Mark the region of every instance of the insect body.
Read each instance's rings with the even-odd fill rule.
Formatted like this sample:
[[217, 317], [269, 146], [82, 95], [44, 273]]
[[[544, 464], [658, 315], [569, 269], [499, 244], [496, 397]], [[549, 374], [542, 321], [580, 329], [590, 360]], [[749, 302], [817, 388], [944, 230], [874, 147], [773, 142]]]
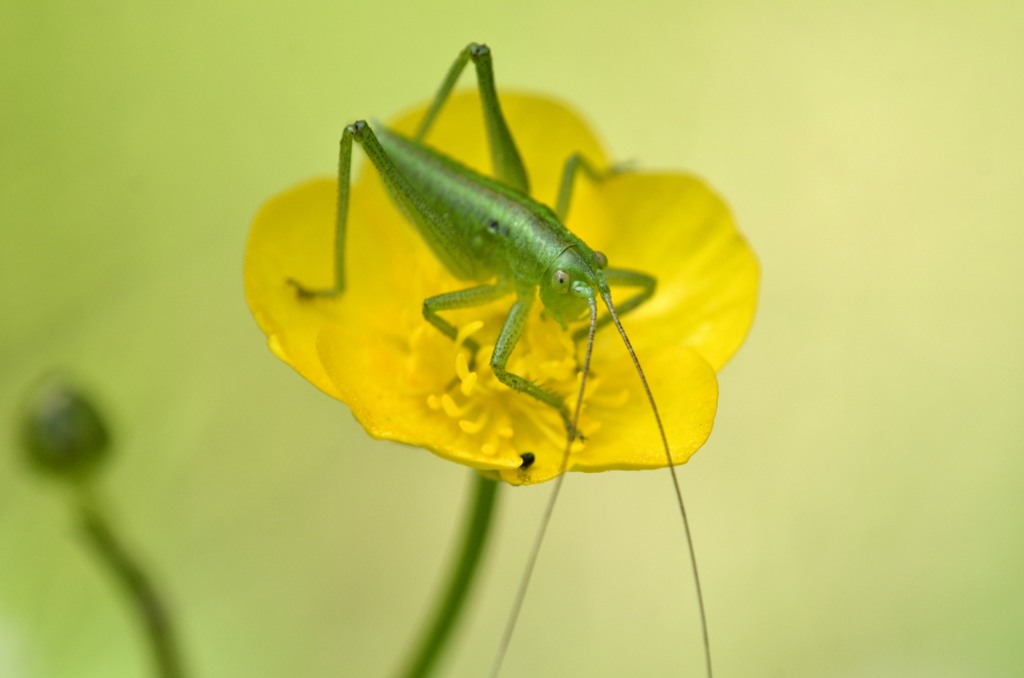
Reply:
[[[380, 173], [389, 193], [437, 257], [456, 278], [482, 284], [425, 299], [423, 306], [424, 317], [444, 334], [455, 340], [458, 330], [439, 315], [443, 311], [476, 306], [513, 293], [517, 296], [498, 338], [490, 365], [499, 381], [556, 409], [568, 431], [574, 428], [567, 406], [559, 396], [505, 369], [538, 291], [547, 314], [562, 324], [579, 319], [600, 295], [614, 315], [609, 283], [640, 287], [640, 291], [617, 309], [625, 314], [653, 295], [656, 279], [638, 271], [607, 268], [607, 257], [591, 249], [562, 224], [578, 170], [596, 173], [578, 155], [568, 159], [558, 200], [559, 214], [528, 197], [526, 172], [500, 110], [494, 88], [490, 54], [486, 46], [471, 44], [459, 55], [416, 136], [423, 138], [470, 57], [476, 65], [497, 181], [469, 169], [421, 143], [381, 127], [377, 134], [362, 120], [345, 127], [340, 146], [339, 187], [334, 288], [312, 291], [293, 281], [302, 296], [335, 295], [345, 287], [344, 251], [352, 141], [359, 142]], [[465, 343], [475, 356], [477, 345], [470, 339]]]
[[[506, 296], [515, 295], [490, 358], [490, 367], [500, 382], [558, 411], [568, 433], [560, 470], [566, 471], [570, 443], [577, 436], [576, 427], [596, 329], [614, 323], [633, 361], [655, 415], [670, 470], [673, 464], [665, 434], [643, 372], [618, 317], [643, 304], [654, 292], [656, 280], [643, 272], [610, 267], [606, 255], [592, 249], [563, 225], [575, 182], [580, 170], [596, 177], [598, 173], [579, 155], [567, 158], [555, 210], [529, 197], [527, 174], [496, 97], [490, 51], [485, 45], [470, 44], [457, 58], [414, 137], [410, 138], [382, 127], [375, 131], [362, 120], [345, 127], [340, 144], [334, 287], [316, 290], [307, 288], [299, 281], [290, 280], [301, 297], [335, 296], [345, 289], [345, 251], [352, 142], [360, 144], [382, 178], [391, 197], [437, 258], [455, 277], [471, 285], [463, 289], [444, 292], [423, 300], [423, 317], [437, 329], [455, 341], [459, 330], [441, 315], [447, 311], [478, 306]], [[574, 411], [570, 411], [562, 397], [508, 370], [509, 360], [521, 336], [538, 292], [547, 315], [562, 325], [589, 316], [589, 329], [577, 333], [576, 338], [589, 337]], [[421, 143], [469, 60], [475, 64], [495, 179], [476, 172]], [[564, 474], [560, 473], [495, 666], [496, 673], [511, 632], [541, 540]], [[612, 302], [610, 286], [632, 287], [636, 292], [617, 306]], [[708, 675], [711, 671], [703, 606], [700, 602]], [[535, 452], [522, 453], [524, 469], [535, 461]], [[609, 313], [598, 320], [597, 299], [602, 300]], [[680, 511], [687, 525], [681, 494], [675, 481]], [[478, 346], [469, 338], [464, 343], [475, 356]]]
[[[548, 316], [563, 324], [581, 318], [597, 294], [610, 294], [605, 273], [607, 260], [564, 227], [553, 211], [518, 191], [457, 164], [427, 148], [383, 129], [378, 138], [403, 178], [421, 195], [434, 196], [434, 212], [424, 215], [404, 204], [405, 212], [420, 229], [436, 255], [457, 278], [483, 283], [474, 287], [429, 298], [422, 307], [427, 320], [453, 339], [457, 332], [438, 312], [515, 293], [516, 297], [497, 342], [490, 364], [498, 380], [539, 400], [558, 410], [568, 430], [572, 428], [569, 412], [561, 397], [507, 371], [506, 367], [538, 290]], [[393, 181], [387, 184], [399, 204], [403, 204], [400, 183]], [[356, 124], [354, 134], [367, 134], [368, 128]], [[434, 216], [446, 226], [435, 233]]]

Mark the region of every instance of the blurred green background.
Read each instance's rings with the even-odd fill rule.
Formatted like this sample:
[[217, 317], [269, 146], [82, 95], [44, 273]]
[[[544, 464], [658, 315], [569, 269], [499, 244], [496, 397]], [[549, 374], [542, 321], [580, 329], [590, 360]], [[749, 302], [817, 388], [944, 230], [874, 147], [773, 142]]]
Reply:
[[[195, 676], [383, 676], [396, 669], [438, 586], [467, 488], [468, 472], [424, 452], [369, 440], [347, 412], [271, 356], [241, 297], [241, 258], [249, 221], [264, 198], [304, 178], [332, 172], [341, 127], [356, 117], [386, 116], [431, 95], [457, 51], [472, 39], [493, 47], [499, 85], [555, 93], [587, 113], [617, 159], [701, 173], [726, 196], [763, 263], [763, 297], [749, 341], [721, 376], [721, 407], [712, 439], [682, 473], [702, 568], [718, 676], [1016, 676], [1024, 674], [1024, 226], [1024, 7], [1021, 2], [712, 3], [519, 1], [512, 10], [481, 2], [140, 3], [3, 0], [0, 9], [0, 403], [6, 453], [0, 454], [0, 677], [131, 677], [148, 675], [148, 658], [127, 606], [82, 547], [62, 491], [27, 474], [12, 442], [19, 396], [42, 371], [65, 366], [94, 393], [115, 425], [119, 451], [103, 482], [121, 527], [172, 595]], [[662, 472], [569, 477], [503, 676], [701, 675], [697, 614], [668, 477]], [[507, 490], [481, 584], [441, 675], [481, 676], [488, 666], [549, 487]]]

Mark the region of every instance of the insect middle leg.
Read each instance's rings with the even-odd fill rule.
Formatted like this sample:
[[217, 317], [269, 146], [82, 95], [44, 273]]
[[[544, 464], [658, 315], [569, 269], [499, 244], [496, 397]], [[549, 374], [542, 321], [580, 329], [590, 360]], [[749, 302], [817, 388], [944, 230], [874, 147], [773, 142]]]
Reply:
[[[480, 306], [495, 300], [510, 293], [511, 289], [508, 285], [500, 284], [482, 285], [446, 293], [427, 298], [423, 303], [423, 317], [440, 331], [454, 341], [458, 333], [457, 328], [439, 315], [440, 311], [450, 310]], [[471, 338], [466, 338], [464, 344], [470, 352], [469, 367], [473, 369], [479, 345]]]
[[564, 222], [567, 216], [577, 176], [581, 171], [596, 183], [616, 170], [601, 171], [597, 169], [583, 156], [579, 153], [573, 153], [564, 163], [562, 176], [556, 201], [555, 212], [560, 221]]
[[[597, 182], [621, 170], [614, 166], [607, 170], [598, 170], [582, 154], [574, 153], [565, 161], [556, 204], [556, 214], [563, 222], [568, 213], [575, 183], [581, 172], [593, 181]], [[639, 291], [622, 302], [615, 305], [616, 312], [620, 317], [639, 307], [655, 293], [657, 278], [637, 270], [620, 268], [607, 268], [604, 274], [610, 286], [639, 287]], [[589, 328], [582, 328], [573, 333], [574, 342], [587, 336]], [[611, 323], [610, 316], [604, 315], [597, 320], [597, 330]]]
[[[521, 376], [508, 371], [507, 366], [512, 353], [520, 339], [533, 303], [534, 293], [530, 292], [521, 292], [507, 315], [491, 356], [490, 367], [499, 381], [512, 389], [528, 395], [553, 408], [560, 414], [567, 431], [571, 430], [570, 413], [562, 398]], [[423, 304], [423, 314], [426, 320], [444, 334], [454, 340], [457, 336], [457, 328], [437, 314], [442, 311], [479, 306], [507, 295], [512, 290], [509, 285], [499, 283], [494, 285], [482, 285], [439, 295], [426, 299]], [[471, 339], [466, 339], [464, 344], [475, 357], [479, 345]]]

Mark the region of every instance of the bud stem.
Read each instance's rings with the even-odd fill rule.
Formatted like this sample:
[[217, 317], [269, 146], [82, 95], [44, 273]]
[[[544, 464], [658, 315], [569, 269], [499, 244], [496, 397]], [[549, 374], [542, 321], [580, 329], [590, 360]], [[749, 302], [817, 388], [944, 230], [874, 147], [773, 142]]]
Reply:
[[83, 491], [80, 504], [81, 526], [88, 541], [106, 569], [128, 595], [134, 604], [147, 633], [160, 678], [184, 678], [185, 674], [182, 665], [171, 617], [153, 582], [139, 564], [135, 561], [115, 534], [111, 525], [94, 501], [89, 501], [87, 492]]

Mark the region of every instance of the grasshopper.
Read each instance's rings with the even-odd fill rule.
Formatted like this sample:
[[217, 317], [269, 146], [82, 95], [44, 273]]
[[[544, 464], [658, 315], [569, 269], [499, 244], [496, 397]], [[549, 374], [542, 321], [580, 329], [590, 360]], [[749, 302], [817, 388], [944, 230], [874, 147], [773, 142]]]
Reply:
[[[577, 426], [596, 330], [611, 323], [617, 328], [642, 383], [660, 433], [684, 525], [696, 587], [703, 634], [707, 675], [712, 676], [707, 626], [696, 561], [682, 496], [661, 418], [638, 359], [619, 319], [652, 297], [657, 280], [642, 271], [611, 267], [605, 254], [594, 250], [564, 226], [575, 182], [581, 172], [598, 179], [602, 174], [577, 153], [566, 159], [554, 210], [530, 197], [526, 170], [505, 119], [496, 93], [491, 52], [486, 45], [471, 43], [458, 54], [413, 137], [407, 137], [379, 125], [374, 129], [362, 119], [345, 127], [340, 141], [333, 287], [317, 290], [290, 279], [300, 298], [333, 297], [345, 291], [345, 249], [353, 142], [359, 144], [379, 173], [391, 198], [447, 271], [471, 286], [425, 298], [422, 309], [425, 320], [454, 341], [459, 330], [441, 315], [447, 311], [479, 306], [507, 296], [515, 297], [490, 356], [490, 367], [500, 382], [558, 411], [568, 436], [561, 467], [492, 670], [498, 674], [567, 465], [571, 444], [579, 435]], [[575, 407], [572, 412], [560, 396], [508, 370], [508, 364], [538, 295], [547, 315], [563, 327], [589, 316], [589, 326], [574, 334], [576, 341], [588, 337]], [[484, 176], [422, 143], [468, 62], [474, 64], [495, 177]], [[612, 300], [610, 286], [633, 288], [634, 293], [617, 306]], [[463, 341], [471, 356], [475, 356], [479, 346], [469, 338]], [[535, 461], [533, 452], [522, 453], [524, 469]], [[597, 299], [601, 299], [609, 314], [598, 317]]]

